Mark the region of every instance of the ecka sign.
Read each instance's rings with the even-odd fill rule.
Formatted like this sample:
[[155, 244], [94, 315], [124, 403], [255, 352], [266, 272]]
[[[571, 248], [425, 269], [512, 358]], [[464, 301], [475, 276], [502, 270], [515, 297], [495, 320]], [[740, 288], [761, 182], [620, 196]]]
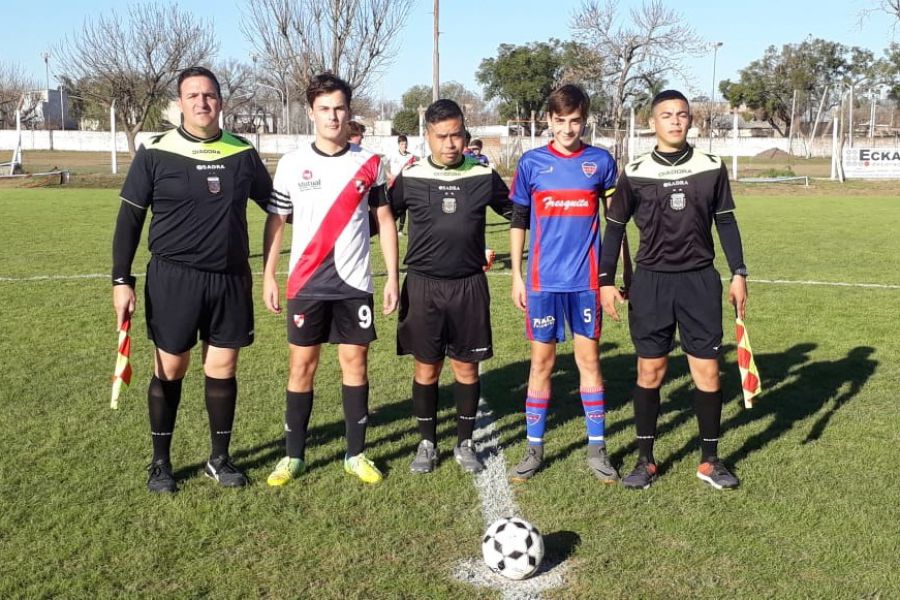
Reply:
[[843, 150], [843, 163], [844, 173], [847, 178], [876, 179], [900, 179], [900, 149], [870, 148], [863, 148], [858, 147]]

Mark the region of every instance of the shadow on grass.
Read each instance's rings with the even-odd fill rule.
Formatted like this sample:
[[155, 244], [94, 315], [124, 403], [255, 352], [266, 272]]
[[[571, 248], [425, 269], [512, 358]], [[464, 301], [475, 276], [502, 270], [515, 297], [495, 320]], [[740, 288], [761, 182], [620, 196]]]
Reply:
[[[752, 409], [742, 409], [722, 423], [723, 436], [733, 435], [742, 427], [760, 421], [769, 422], [764, 430], [746, 439], [740, 447], [722, 459], [735, 465], [792, 429], [800, 422], [821, 412], [802, 443], [806, 444], [819, 439], [836, 413], [857, 395], [875, 372], [878, 362], [870, 359], [875, 349], [867, 346], [855, 347], [841, 360], [809, 362], [809, 354], [818, 346], [803, 342], [779, 353], [757, 354], [755, 358], [767, 390]], [[386, 453], [378, 453], [379, 467], [389, 474], [389, 463], [403, 457], [413, 458], [418, 440], [410, 397], [391, 403], [371, 407], [367, 447], [375, 449], [410, 438], [414, 440]], [[485, 373], [482, 377], [482, 391], [497, 421], [523, 412], [529, 361], [519, 361]], [[579, 377], [573, 354], [569, 352], [558, 356], [552, 379], [553, 393], [545, 439], [552, 439], [555, 430], [574, 418], [582, 422], [584, 417], [579, 395]], [[685, 382], [666, 393], [662, 403], [657, 438], [657, 456], [665, 446], [665, 436], [694, 420], [692, 388], [686, 356], [678, 355], [670, 358], [667, 381], [688, 377]], [[601, 348], [608, 412], [628, 406], [635, 379], [635, 357], [630, 354], [609, 355], [618, 346], [606, 343]], [[456, 442], [456, 420], [453, 405], [453, 384], [440, 388], [438, 431], [438, 445], [447, 449], [441, 455], [441, 460], [452, 460], [450, 449]], [[256, 446], [236, 450], [232, 456], [243, 469], [254, 469], [273, 465], [284, 453], [283, 439], [279, 438]], [[633, 438], [623, 444], [616, 436], [633, 425], [633, 418], [614, 422], [606, 431], [614, 464], [621, 465], [625, 458], [638, 450]], [[310, 428], [307, 439], [308, 449], [344, 438], [345, 430], [343, 419]], [[496, 428], [503, 446], [525, 440], [524, 419], [510, 419]], [[688, 442], [665, 457], [658, 465], [662, 474], [686, 456], [699, 451], [699, 436], [695, 435]], [[561, 446], [551, 444], [545, 458], [547, 467], [585, 446], [585, 439], [580, 439]], [[723, 364], [722, 385], [728, 399], [731, 390], [740, 390], [739, 370], [732, 364]], [[343, 450], [318, 457], [307, 463], [308, 470], [332, 466], [343, 458]], [[180, 480], [194, 475], [204, 467], [201, 462], [178, 469], [175, 476]], [[733, 401], [741, 401], [739, 393]]]

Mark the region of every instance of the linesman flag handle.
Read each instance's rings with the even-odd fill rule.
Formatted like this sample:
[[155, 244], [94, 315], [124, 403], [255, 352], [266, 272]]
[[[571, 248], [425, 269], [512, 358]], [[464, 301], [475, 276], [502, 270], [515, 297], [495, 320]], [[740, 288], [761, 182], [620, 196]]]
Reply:
[[754, 398], [762, 392], [760, 376], [754, 360], [749, 338], [745, 325], [742, 319], [736, 317], [737, 360], [740, 373], [745, 408], [752, 408], [754, 403]]
[[118, 348], [115, 369], [112, 381], [112, 390], [110, 407], [115, 411], [118, 407], [118, 401], [120, 394], [127, 390], [132, 378], [132, 368], [130, 363], [131, 345], [130, 328], [131, 322], [130, 318], [124, 321], [121, 326], [118, 333]]

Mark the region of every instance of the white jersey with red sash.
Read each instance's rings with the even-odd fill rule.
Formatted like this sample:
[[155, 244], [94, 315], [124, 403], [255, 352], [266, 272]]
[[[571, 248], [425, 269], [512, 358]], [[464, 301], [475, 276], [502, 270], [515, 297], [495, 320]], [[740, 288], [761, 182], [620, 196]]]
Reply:
[[270, 213], [293, 216], [292, 243], [286, 298], [291, 299], [299, 296], [324, 299], [337, 299], [364, 296], [373, 292], [369, 252], [370, 241], [369, 212], [371, 188], [385, 184], [379, 156], [352, 143], [344, 150], [333, 156], [322, 154], [311, 144], [284, 155], [279, 161], [274, 179], [272, 196], [267, 208]]

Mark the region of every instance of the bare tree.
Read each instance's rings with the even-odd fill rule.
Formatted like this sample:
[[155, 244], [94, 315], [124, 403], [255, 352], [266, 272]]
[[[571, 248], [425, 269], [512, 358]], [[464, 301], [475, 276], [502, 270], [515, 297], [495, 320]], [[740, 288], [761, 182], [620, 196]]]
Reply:
[[0, 128], [15, 128], [16, 116], [16, 111], [21, 109], [21, 119], [24, 125], [36, 119], [37, 108], [40, 104], [40, 96], [34, 92], [38, 84], [29, 76], [25, 72], [18, 63], [8, 63], [0, 61]]
[[190, 66], [207, 63], [214, 57], [217, 45], [208, 22], [199, 21], [190, 13], [173, 6], [165, 6], [152, 2], [129, 5], [126, 16], [113, 11], [107, 15], [86, 19], [81, 28], [65, 38], [54, 50], [65, 74], [75, 79], [95, 82], [84, 93], [109, 106], [114, 103], [119, 122], [127, 135], [129, 152], [135, 153], [135, 138], [154, 111], [158, 112], [173, 91], [173, 85], [180, 71]]
[[627, 19], [620, 11], [617, 0], [584, 0], [571, 18], [570, 25], [575, 38], [581, 41], [594, 55], [594, 64], [602, 66], [602, 79], [608, 92], [613, 126], [615, 130], [615, 155], [617, 159], [622, 156], [625, 131], [625, 106], [629, 99], [637, 97], [646, 92], [647, 81], [671, 79], [672, 75], [684, 75], [683, 58], [704, 53], [703, 41], [680, 14], [664, 6], [660, 0], [645, 0], [640, 8], [630, 9]]
[[390, 64], [399, 44], [399, 35], [415, 0], [245, 0], [246, 17], [241, 26], [256, 55], [265, 60], [276, 78], [286, 77], [290, 80], [280, 82], [279, 89], [287, 89], [288, 84], [297, 89], [303, 89], [312, 75], [329, 71], [347, 81], [358, 95], [364, 95], [384, 68]]
[[234, 59], [228, 59], [223, 62], [214, 64], [213, 70], [220, 83], [224, 105], [224, 123], [226, 128], [232, 131], [242, 131], [248, 129], [250, 125], [255, 123], [261, 111], [258, 100], [258, 89], [255, 84], [257, 79], [252, 66]]
[[900, 0], [875, 0], [867, 7], [862, 9], [859, 14], [858, 25], [861, 30], [867, 19], [878, 13], [886, 14], [893, 19], [892, 30], [895, 30], [900, 23]]

